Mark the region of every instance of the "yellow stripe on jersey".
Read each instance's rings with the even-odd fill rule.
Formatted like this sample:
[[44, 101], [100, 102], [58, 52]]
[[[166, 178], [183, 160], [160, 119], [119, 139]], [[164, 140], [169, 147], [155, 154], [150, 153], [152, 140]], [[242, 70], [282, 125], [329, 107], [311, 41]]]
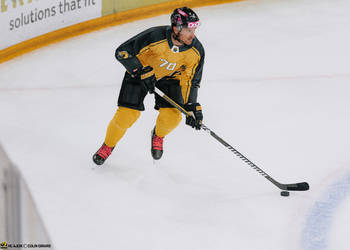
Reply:
[[200, 55], [200, 54], [198, 50], [194, 47], [191, 48], [196, 52], [196, 53], [199, 57]]
[[192, 50], [196, 53], [198, 57], [198, 61], [197, 62], [192, 68], [191, 76], [189, 78], [187, 84], [187, 86], [185, 94], [183, 94], [184, 102], [187, 103], [188, 101], [189, 96], [191, 87], [192, 86], [191, 82], [193, 78], [197, 68], [199, 64], [200, 54], [198, 50], [194, 47], [192, 47]]
[[193, 66], [191, 75], [187, 83], [187, 86], [186, 93], [187, 94], [183, 95], [184, 99], [184, 103], [187, 103], [188, 101], [189, 96], [191, 87], [192, 86], [191, 82], [193, 78], [195, 73], [195, 71], [196, 67], [197, 69], [198, 63], [197, 63]]

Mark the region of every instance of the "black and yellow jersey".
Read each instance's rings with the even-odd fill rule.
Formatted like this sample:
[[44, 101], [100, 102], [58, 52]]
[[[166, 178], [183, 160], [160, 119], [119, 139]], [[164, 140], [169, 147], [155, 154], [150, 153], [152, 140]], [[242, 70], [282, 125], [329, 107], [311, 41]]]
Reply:
[[150, 66], [154, 69], [155, 75], [158, 80], [164, 77], [173, 75], [176, 78], [180, 80], [180, 84], [182, 88], [182, 92], [185, 103], [192, 103], [196, 102], [198, 89], [201, 81], [205, 54], [203, 46], [196, 37], [193, 40], [191, 45], [185, 45], [178, 47], [173, 44], [171, 37], [171, 26], [160, 26], [148, 29], [128, 40], [117, 48], [115, 55], [118, 60], [124, 65], [128, 72], [134, 72], [134, 70], [142, 68], [146, 66]]

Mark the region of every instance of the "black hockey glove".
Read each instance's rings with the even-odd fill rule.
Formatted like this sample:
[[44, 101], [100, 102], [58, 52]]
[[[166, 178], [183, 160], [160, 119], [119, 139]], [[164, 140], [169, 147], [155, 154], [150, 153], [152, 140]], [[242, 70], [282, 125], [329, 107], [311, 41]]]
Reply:
[[194, 115], [192, 116], [186, 116], [186, 124], [197, 130], [200, 130], [203, 118], [202, 109], [201, 105], [198, 103], [189, 103], [184, 105], [185, 110]]
[[142, 82], [149, 93], [154, 93], [155, 88], [156, 78], [152, 67], [148, 66], [146, 67], [144, 67], [138, 74]]

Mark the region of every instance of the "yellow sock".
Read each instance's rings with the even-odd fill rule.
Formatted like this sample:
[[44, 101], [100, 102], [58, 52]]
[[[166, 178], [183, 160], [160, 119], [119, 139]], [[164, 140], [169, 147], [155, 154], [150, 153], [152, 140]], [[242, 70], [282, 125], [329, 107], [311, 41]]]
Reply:
[[105, 139], [105, 144], [110, 147], [114, 147], [123, 136], [128, 128], [130, 128], [136, 121], [139, 117], [141, 112], [137, 110], [124, 107], [119, 107], [116, 112], [113, 118], [110, 122], [108, 127]]
[[179, 111], [175, 108], [160, 108], [159, 110], [159, 114], [157, 118], [156, 125], [156, 132], [155, 130], [156, 135], [160, 137], [164, 137], [169, 134], [172, 130], [176, 128], [182, 119], [181, 112]]

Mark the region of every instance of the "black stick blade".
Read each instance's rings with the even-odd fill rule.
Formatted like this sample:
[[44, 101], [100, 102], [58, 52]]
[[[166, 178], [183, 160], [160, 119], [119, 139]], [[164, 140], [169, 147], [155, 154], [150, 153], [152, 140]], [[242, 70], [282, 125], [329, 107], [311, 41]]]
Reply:
[[302, 182], [300, 183], [290, 184], [286, 184], [285, 187], [286, 189], [284, 190], [295, 191], [304, 191], [309, 190], [309, 184], [306, 182]]

